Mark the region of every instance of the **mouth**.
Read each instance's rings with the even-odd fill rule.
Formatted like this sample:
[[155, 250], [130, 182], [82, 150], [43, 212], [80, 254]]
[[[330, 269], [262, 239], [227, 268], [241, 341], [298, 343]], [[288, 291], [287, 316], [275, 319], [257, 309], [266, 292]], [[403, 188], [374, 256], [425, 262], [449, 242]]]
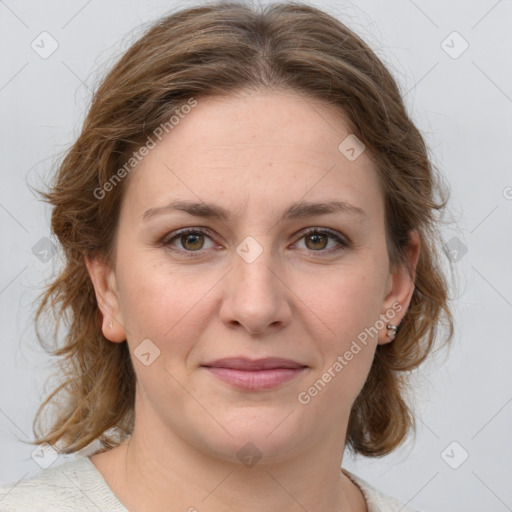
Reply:
[[222, 359], [202, 365], [212, 375], [233, 387], [249, 391], [255, 391], [275, 388], [295, 378], [304, 372], [308, 367], [295, 361], [281, 358], [270, 358], [254, 360], [239, 357]]

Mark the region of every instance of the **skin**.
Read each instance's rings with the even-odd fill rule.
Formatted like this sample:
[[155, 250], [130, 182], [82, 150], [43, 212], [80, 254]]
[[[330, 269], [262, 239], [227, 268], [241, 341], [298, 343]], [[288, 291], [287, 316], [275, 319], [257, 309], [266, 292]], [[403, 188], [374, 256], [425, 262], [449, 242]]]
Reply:
[[[198, 100], [198, 105], [148, 154], [128, 178], [116, 238], [116, 258], [112, 268], [98, 258], [86, 262], [104, 318], [102, 330], [107, 339], [115, 343], [127, 340], [137, 377], [134, 433], [128, 443], [90, 458], [121, 502], [130, 510], [223, 512], [243, 509], [247, 512], [342, 510], [360, 512], [368, 510], [360, 489], [340, 470], [350, 409], [366, 380], [377, 345], [390, 342], [385, 325], [306, 406], [298, 401], [299, 393], [309, 389], [362, 332], [398, 303], [403, 307], [390, 322], [397, 326], [405, 314], [415, 286], [403, 268], [392, 269], [387, 255], [384, 224], [384, 200], [375, 169], [366, 151], [351, 162], [337, 148], [350, 132], [341, 115], [322, 102], [287, 91], [256, 91]], [[292, 358], [308, 367], [298, 377], [271, 390], [250, 392], [234, 389], [200, 366], [206, 362], [229, 356]], [[278, 222], [284, 209], [301, 200], [312, 201], [343, 200], [364, 210], [365, 217], [340, 212]], [[145, 210], [165, 205], [175, 199], [214, 203], [231, 212], [227, 220], [204, 218], [177, 211], [142, 220]], [[146, 367], [132, 353], [147, 338], [160, 350], [160, 356]], [[263, 252], [250, 264], [235, 251], [246, 236], [254, 237]], [[326, 235], [310, 242], [303, 232], [307, 228], [329, 228], [351, 241], [347, 248]], [[247, 467], [236, 454], [249, 441], [263, 457], [255, 464]], [[208, 228], [208, 234], [195, 239], [171, 238], [179, 228]], [[419, 239], [414, 232], [408, 258], [414, 268], [419, 254]]]

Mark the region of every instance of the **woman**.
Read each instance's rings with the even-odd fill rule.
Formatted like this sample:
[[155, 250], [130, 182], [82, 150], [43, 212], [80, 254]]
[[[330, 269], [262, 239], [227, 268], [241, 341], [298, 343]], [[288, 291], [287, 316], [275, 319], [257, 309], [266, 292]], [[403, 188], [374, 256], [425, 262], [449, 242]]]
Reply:
[[393, 78], [369, 47], [342, 23], [316, 8], [297, 3], [270, 5], [259, 10], [232, 2], [182, 9], [158, 22], [122, 57], [97, 90], [80, 136], [61, 163], [54, 186], [44, 197], [53, 205], [52, 228], [64, 250], [67, 265], [43, 296], [37, 318], [50, 308], [58, 319], [70, 319], [65, 343], [54, 352], [66, 363], [61, 384], [42, 406], [57, 405], [51, 426], [36, 428], [37, 443], [70, 454], [97, 445], [90, 457], [82, 455], [4, 491], [0, 510], [224, 511], [341, 510], [349, 512], [411, 510], [341, 467], [344, 449], [370, 457], [384, 456], [400, 445], [415, 423], [403, 396], [406, 372], [418, 366], [431, 351], [439, 322], [444, 317], [452, 334], [446, 281], [438, 265], [436, 214], [447, 202], [435, 198], [440, 189], [421, 135], [408, 116]]

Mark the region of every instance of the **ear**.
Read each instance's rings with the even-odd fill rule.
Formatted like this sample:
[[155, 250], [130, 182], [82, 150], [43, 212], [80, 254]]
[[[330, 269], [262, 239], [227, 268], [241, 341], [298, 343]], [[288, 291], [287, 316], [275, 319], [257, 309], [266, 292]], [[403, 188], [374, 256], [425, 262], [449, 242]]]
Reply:
[[388, 280], [386, 290], [386, 295], [383, 304], [383, 309], [381, 312], [381, 317], [385, 323], [384, 329], [379, 334], [379, 344], [384, 344], [389, 343], [394, 339], [388, 335], [387, 323], [398, 326], [405, 315], [411, 301], [415, 286], [414, 284], [416, 271], [416, 267], [419, 257], [421, 246], [421, 242], [420, 237], [417, 231], [413, 230], [410, 235], [410, 239], [408, 247], [406, 251], [406, 257], [413, 275], [410, 276], [405, 264], [402, 264], [391, 273]]
[[115, 273], [106, 262], [98, 258], [90, 258], [86, 256], [85, 263], [95, 291], [96, 298], [102, 317], [102, 332], [107, 339], [113, 342], [121, 342], [126, 340], [126, 333], [124, 328]]

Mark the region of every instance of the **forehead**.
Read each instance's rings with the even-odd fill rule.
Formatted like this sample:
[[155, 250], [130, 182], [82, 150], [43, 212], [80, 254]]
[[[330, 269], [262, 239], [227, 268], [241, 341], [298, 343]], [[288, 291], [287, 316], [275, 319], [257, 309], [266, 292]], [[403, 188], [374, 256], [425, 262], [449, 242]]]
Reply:
[[148, 208], [162, 206], [175, 197], [211, 202], [212, 196], [231, 210], [239, 203], [265, 205], [304, 200], [313, 201], [327, 198], [344, 200], [378, 215], [382, 207], [382, 198], [377, 175], [370, 159], [364, 151], [354, 160], [349, 159], [339, 148], [353, 136], [341, 113], [322, 101], [286, 91], [256, 92], [250, 91], [231, 96], [198, 98], [196, 106], [180, 118], [174, 126], [148, 153], [130, 176], [124, 200], [130, 203], [130, 210], [140, 212]]

